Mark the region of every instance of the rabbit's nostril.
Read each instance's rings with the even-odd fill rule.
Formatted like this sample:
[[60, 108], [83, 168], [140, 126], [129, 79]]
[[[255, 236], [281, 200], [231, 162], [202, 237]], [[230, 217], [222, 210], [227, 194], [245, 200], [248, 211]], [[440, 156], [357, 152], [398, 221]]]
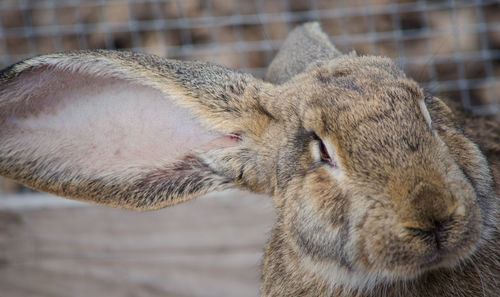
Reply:
[[437, 221], [433, 221], [425, 227], [405, 227], [405, 229], [415, 236], [417, 236], [431, 244], [435, 245], [436, 249], [442, 249], [442, 245], [445, 239], [446, 239], [446, 235], [453, 223], [454, 217], [452, 214], [449, 219], [444, 222]]
[[441, 244], [442, 240], [440, 235], [441, 233], [440, 229], [424, 230], [416, 228], [405, 228], [413, 234], [418, 236], [426, 241], [433, 242], [431, 243], [435, 244], [437, 249], [441, 249]]

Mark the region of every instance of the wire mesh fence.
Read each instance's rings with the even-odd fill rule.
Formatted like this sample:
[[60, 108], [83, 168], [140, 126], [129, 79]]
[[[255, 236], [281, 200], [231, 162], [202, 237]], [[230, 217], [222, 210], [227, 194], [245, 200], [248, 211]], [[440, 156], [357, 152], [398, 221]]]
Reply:
[[213, 0], [5, 0], [0, 3], [0, 54], [2, 67], [26, 57], [49, 52], [91, 48], [130, 49], [152, 53], [172, 58], [208, 60], [248, 71], [262, 77], [266, 67], [288, 32], [297, 24], [317, 19], [336, 45], [343, 50], [355, 49], [358, 53], [385, 55], [393, 58], [412, 76], [432, 91], [460, 100], [467, 107], [478, 113], [494, 115], [499, 113], [500, 69], [500, 5], [498, 0], [437, 1], [355, 0], [258, 0], [254, 1]]
[[500, 2], [496, 0], [436, 0], [432, 1], [410, 0], [258, 0], [252, 1], [218, 0], [4, 0], [0, 2], [0, 66], [6, 66], [27, 57], [45, 53], [81, 49], [105, 48], [110, 49], [130, 49], [183, 60], [205, 60], [248, 71], [259, 77], [263, 76], [268, 65], [289, 31], [298, 24], [309, 21], [319, 21], [336, 46], [343, 51], [354, 50], [361, 54], [371, 54], [388, 56], [396, 60], [403, 69], [432, 93], [460, 101], [467, 108], [478, 114], [500, 117]]

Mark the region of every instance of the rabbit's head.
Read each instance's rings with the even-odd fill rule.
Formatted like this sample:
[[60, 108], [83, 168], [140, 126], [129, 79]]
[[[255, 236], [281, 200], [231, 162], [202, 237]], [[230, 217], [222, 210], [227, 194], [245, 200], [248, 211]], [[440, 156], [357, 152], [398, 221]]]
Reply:
[[208, 192], [233, 187], [274, 195], [281, 235], [299, 257], [304, 268], [324, 275], [333, 274], [353, 286], [391, 279], [410, 279], [428, 270], [452, 266], [470, 256], [489, 235], [489, 226], [496, 208], [492, 201], [492, 181], [486, 161], [478, 149], [455, 125], [450, 110], [438, 99], [428, 95], [386, 58], [343, 55], [334, 48], [316, 24], [306, 24], [293, 32], [270, 68], [266, 82], [245, 74], [207, 63], [172, 61], [142, 54], [107, 51], [88, 51], [41, 56], [18, 63], [0, 73], [0, 173], [35, 188], [67, 197], [117, 207], [137, 209], [157, 209], [194, 198]]
[[413, 279], [425, 272], [445, 267], [449, 268], [469, 258], [479, 246], [491, 238], [497, 209], [491, 174], [484, 156], [457, 126], [449, 108], [440, 100], [427, 94], [416, 82], [410, 79], [388, 58], [350, 54], [344, 55], [335, 50], [317, 24], [306, 24], [291, 33], [277, 57], [268, 70], [267, 80], [279, 84], [281, 98], [285, 98], [282, 111], [284, 141], [277, 154], [276, 183], [276, 201], [279, 211], [279, 226], [305, 269], [351, 288], [369, 287], [383, 281]]

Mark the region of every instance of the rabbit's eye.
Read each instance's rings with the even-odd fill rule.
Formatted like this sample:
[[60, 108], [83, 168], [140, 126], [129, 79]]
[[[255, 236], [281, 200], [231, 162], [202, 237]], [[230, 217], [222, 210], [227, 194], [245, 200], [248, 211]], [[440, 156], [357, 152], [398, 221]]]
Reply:
[[332, 159], [328, 152], [328, 151], [323, 141], [320, 138], [319, 143], [319, 148], [320, 156], [322, 161], [330, 164], [331, 166], [332, 162]]
[[331, 156], [326, 145], [325, 144], [315, 133], [313, 136], [313, 137], [317, 142], [318, 143], [318, 147], [319, 157], [321, 161], [322, 162], [326, 163], [331, 166], [336, 168], [337, 167], [337, 163], [336, 162]]

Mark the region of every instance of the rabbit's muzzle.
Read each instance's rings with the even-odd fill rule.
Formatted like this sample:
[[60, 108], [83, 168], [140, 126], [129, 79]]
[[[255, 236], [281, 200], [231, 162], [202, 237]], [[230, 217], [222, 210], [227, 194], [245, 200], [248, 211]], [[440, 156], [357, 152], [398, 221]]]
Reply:
[[450, 192], [446, 188], [428, 183], [420, 183], [409, 196], [406, 200], [406, 206], [402, 206], [401, 199], [397, 199], [396, 202], [401, 210], [398, 214], [403, 222], [404, 228], [427, 241], [432, 245], [435, 245], [436, 249], [442, 250], [443, 239], [447, 237], [447, 233], [453, 226], [458, 215], [463, 216], [464, 211], [463, 206], [457, 209], [457, 203]]
[[[363, 233], [358, 244], [362, 256], [359, 262], [369, 270], [391, 278], [411, 279], [426, 271], [442, 267], [452, 267], [469, 256], [477, 247], [481, 234], [481, 228], [480, 213], [472, 187], [464, 182], [458, 182], [451, 186], [446, 186], [437, 185], [427, 181], [417, 183], [407, 195], [392, 197], [394, 217], [387, 217], [387, 206], [373, 209], [360, 226]], [[461, 188], [461, 193], [456, 189]]]

